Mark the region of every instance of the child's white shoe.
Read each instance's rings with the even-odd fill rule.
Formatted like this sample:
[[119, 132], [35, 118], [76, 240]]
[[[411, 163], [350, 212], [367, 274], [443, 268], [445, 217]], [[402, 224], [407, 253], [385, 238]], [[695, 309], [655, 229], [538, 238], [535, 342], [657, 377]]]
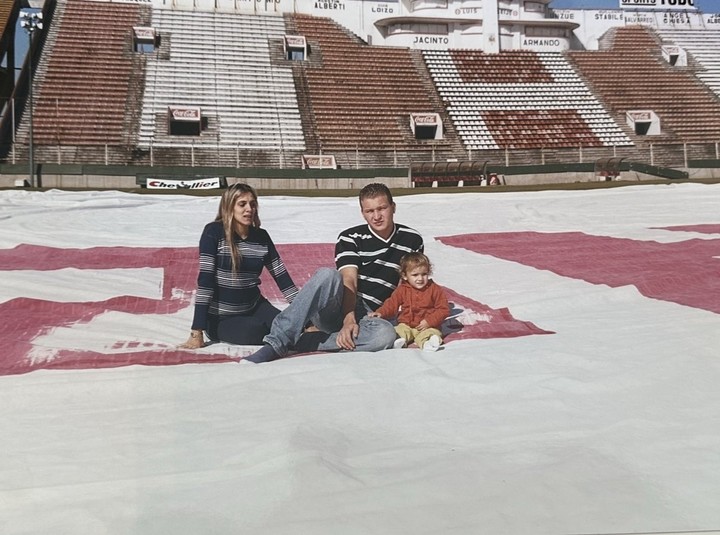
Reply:
[[398, 338], [394, 341], [393, 346], [394, 349], [399, 349], [407, 347], [406, 346], [406, 342], [404, 338]]
[[440, 338], [436, 335], [432, 335], [425, 343], [421, 349], [425, 351], [430, 351], [434, 352], [438, 350], [441, 343]]

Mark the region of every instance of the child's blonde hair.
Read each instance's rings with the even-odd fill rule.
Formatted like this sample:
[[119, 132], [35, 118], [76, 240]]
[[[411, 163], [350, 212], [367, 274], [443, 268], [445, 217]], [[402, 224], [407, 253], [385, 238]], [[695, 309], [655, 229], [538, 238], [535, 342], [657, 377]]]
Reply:
[[428, 271], [428, 275], [432, 275], [432, 264], [429, 259], [425, 254], [418, 252], [413, 252], [405, 255], [401, 258], [398, 270], [400, 274], [404, 274], [413, 269], [419, 267], [426, 267]]

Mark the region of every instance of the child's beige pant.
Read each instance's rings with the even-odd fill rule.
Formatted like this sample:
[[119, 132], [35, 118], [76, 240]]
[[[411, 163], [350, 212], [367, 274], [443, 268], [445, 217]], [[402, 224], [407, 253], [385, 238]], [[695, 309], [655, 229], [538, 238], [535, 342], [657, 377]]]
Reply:
[[399, 323], [395, 328], [396, 334], [405, 340], [407, 345], [408, 345], [414, 341], [421, 349], [425, 343], [432, 335], [436, 335], [442, 341], [442, 334], [440, 330], [433, 328], [429, 328], [419, 331], [403, 323]]

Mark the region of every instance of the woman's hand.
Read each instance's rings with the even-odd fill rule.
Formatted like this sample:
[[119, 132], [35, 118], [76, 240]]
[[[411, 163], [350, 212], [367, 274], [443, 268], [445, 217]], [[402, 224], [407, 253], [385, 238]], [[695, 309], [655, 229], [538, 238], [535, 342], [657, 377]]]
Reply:
[[178, 346], [179, 348], [184, 349], [198, 349], [204, 346], [204, 341], [203, 332], [198, 330], [192, 330], [190, 336], [186, 342]]

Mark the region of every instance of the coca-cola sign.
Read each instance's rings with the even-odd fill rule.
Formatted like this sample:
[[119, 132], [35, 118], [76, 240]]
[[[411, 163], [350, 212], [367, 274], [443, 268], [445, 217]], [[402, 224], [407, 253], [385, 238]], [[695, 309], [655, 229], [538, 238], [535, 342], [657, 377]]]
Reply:
[[201, 111], [199, 107], [175, 107], [171, 106], [169, 109], [170, 116], [173, 121], [200, 122], [201, 118]]
[[337, 167], [335, 157], [331, 155], [303, 155], [302, 159], [303, 163], [303, 168], [320, 169], [336, 169]]
[[287, 48], [305, 48], [306, 44], [305, 37], [303, 36], [285, 35], [285, 41]]
[[652, 115], [650, 111], [636, 111], [634, 112], [628, 112], [629, 117], [635, 121], [652, 121]]
[[413, 120], [416, 126], [437, 126], [438, 122], [438, 115], [434, 113], [429, 113], [425, 114], [412, 114]]
[[133, 27], [134, 35], [137, 40], [146, 41], [155, 41], [155, 29], [151, 27]]

